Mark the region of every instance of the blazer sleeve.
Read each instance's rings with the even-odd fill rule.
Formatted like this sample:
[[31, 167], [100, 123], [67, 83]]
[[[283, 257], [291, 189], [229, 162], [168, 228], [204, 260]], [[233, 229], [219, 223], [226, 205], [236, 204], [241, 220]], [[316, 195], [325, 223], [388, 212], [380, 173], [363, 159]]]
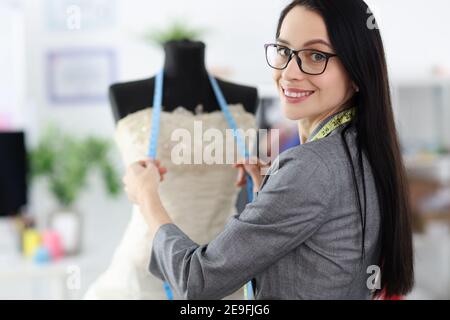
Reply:
[[198, 245], [174, 224], [165, 224], [159, 228], [154, 238], [149, 266], [150, 272], [161, 279], [169, 282], [172, 289], [181, 297], [188, 299], [221, 299], [234, 292], [259, 273], [263, 271], [307, 239], [321, 226], [329, 206], [333, 181], [327, 165], [313, 152], [306, 149], [301, 151], [301, 157], [282, 154], [276, 162], [279, 170], [269, 170], [270, 176], [265, 179], [262, 187], [253, 202], [247, 205], [243, 212], [230, 218], [221, 233], [207, 245]]

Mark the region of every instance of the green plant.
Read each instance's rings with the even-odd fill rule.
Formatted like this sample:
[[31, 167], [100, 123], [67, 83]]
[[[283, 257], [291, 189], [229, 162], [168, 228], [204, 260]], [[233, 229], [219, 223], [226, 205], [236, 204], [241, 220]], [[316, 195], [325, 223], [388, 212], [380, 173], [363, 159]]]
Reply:
[[50, 192], [53, 194], [61, 206], [70, 207], [75, 201], [80, 193], [86, 186], [86, 182], [88, 174], [92, 169], [96, 168], [100, 170], [104, 184], [109, 195], [114, 196], [118, 195], [120, 191], [120, 184], [116, 172], [108, 159], [108, 154], [110, 147], [109, 141], [93, 137], [89, 137], [82, 139], [76, 139], [66, 134], [61, 133], [56, 127], [50, 126], [43, 135], [36, 148], [29, 152], [30, 177], [32, 181], [40, 177], [44, 177], [48, 180]]
[[195, 28], [188, 26], [185, 22], [179, 21], [175, 21], [165, 30], [153, 30], [149, 31], [144, 34], [144, 39], [148, 42], [159, 45], [163, 45], [167, 42], [172, 41], [188, 40], [193, 41], [200, 40], [201, 36], [206, 33], [205, 29]]

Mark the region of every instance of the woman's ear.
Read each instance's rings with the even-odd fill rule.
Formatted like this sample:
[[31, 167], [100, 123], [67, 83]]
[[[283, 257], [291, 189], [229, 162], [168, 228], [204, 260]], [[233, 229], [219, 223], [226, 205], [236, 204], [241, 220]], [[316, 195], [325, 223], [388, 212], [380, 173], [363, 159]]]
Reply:
[[359, 92], [359, 87], [353, 82], [352, 81], [352, 85], [355, 92]]

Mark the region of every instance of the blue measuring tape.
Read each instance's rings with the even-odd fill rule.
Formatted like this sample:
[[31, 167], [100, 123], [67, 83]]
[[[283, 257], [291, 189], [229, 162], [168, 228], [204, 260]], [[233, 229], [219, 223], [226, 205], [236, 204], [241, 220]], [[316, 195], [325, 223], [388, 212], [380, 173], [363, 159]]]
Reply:
[[153, 101], [152, 121], [151, 128], [151, 134], [149, 148], [148, 156], [152, 159], [156, 159], [158, 141], [159, 137], [160, 125], [160, 118], [162, 106], [163, 94], [163, 81], [164, 75], [162, 70], [156, 77], [155, 81], [155, 85]]
[[[164, 72], [162, 69], [157, 75], [155, 79], [155, 85], [153, 101], [151, 132], [150, 142], [149, 146], [148, 157], [152, 159], [156, 159], [158, 142], [160, 129], [160, 118], [162, 109], [163, 95], [163, 84]], [[230, 128], [231, 128], [241, 154], [247, 159], [250, 157], [249, 153], [245, 147], [245, 142], [239, 131], [236, 123], [228, 107], [228, 105], [216, 80], [216, 79], [209, 75], [208, 76], [217, 100], [220, 107]], [[253, 182], [250, 176], [247, 174], [247, 202], [253, 202]], [[247, 300], [253, 299], [253, 288], [252, 283], [250, 280], [244, 287], [245, 296]], [[173, 300], [173, 294], [168, 282], [164, 282], [163, 286], [168, 300]]]
[[[220, 107], [224, 114], [229, 126], [233, 131], [233, 135], [236, 139], [241, 155], [243, 155], [245, 159], [249, 159], [250, 155], [248, 151], [245, 147], [245, 141], [239, 133], [237, 125], [232, 115], [229, 110], [228, 105], [217, 82], [215, 78], [208, 74], [211, 85], [218, 101]], [[253, 202], [253, 183], [251, 177], [247, 174], [247, 198], [248, 202]]]

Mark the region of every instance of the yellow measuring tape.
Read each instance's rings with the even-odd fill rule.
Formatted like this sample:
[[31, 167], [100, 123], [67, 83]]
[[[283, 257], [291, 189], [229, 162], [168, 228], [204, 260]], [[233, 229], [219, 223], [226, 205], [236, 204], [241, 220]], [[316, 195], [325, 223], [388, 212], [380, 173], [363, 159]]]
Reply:
[[347, 109], [338, 113], [321, 128], [318, 133], [313, 136], [309, 141], [315, 141], [325, 137], [329, 135], [332, 131], [346, 123], [350, 122], [354, 117], [356, 111], [354, 106], [353, 108]]

